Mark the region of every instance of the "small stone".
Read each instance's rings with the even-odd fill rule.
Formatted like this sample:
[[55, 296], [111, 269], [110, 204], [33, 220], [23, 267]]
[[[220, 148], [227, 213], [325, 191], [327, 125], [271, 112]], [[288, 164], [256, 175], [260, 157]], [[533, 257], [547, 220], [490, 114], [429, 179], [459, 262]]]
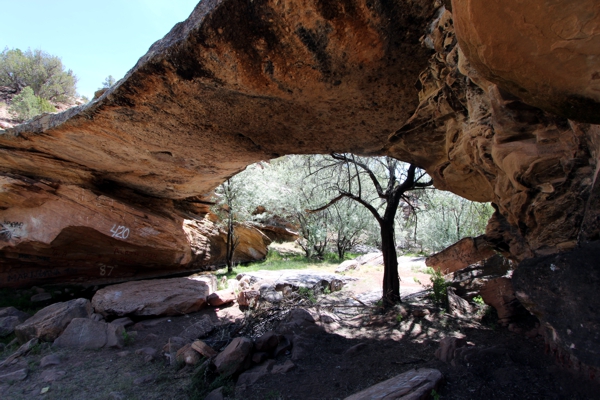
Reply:
[[366, 349], [369, 346], [365, 343], [359, 343], [347, 349], [343, 354], [344, 356], [348, 357], [352, 357]]
[[0, 382], [5, 383], [9, 383], [15, 381], [21, 381], [25, 379], [27, 377], [28, 373], [26, 368], [9, 373], [0, 375]]
[[250, 339], [243, 337], [237, 337], [215, 358], [213, 362], [219, 374], [225, 377], [230, 376], [246, 369], [250, 366], [251, 360], [251, 353], [253, 345]]
[[56, 354], [51, 354], [44, 357], [40, 360], [40, 365], [43, 369], [44, 368], [48, 366], [57, 365], [61, 363], [61, 357]]
[[153, 333], [148, 333], [150, 334], [146, 335], [145, 340], [153, 340], [159, 337], [159, 336]]
[[233, 290], [220, 290], [222, 291], [217, 291], [211, 294], [207, 297], [207, 301], [209, 305], [214, 307], [221, 306], [227, 304], [233, 303], [236, 297]]
[[434, 356], [444, 362], [449, 363], [454, 359], [455, 349], [465, 346], [467, 340], [463, 337], [447, 337], [440, 340], [440, 348], [437, 349]]
[[256, 351], [261, 352], [272, 353], [277, 347], [279, 343], [279, 338], [277, 334], [272, 331], [270, 331], [257, 338], [254, 344]]
[[131, 352], [129, 351], [122, 351], [117, 353], [117, 356], [122, 357], [128, 356]]
[[53, 299], [52, 298], [52, 295], [49, 293], [39, 293], [35, 295], [34, 295], [30, 298], [31, 302], [42, 302]]
[[414, 311], [413, 309], [412, 315], [417, 318], [420, 318], [430, 315], [430, 311], [427, 309], [415, 309]]
[[281, 355], [285, 354], [292, 348], [292, 344], [291, 342], [286, 336], [282, 335], [278, 335], [279, 339], [279, 343], [276, 349], [275, 348], [274, 357], [276, 358], [280, 356]]
[[45, 293], [45, 289], [35, 286], [31, 287], [31, 290], [35, 291], [38, 294]]
[[40, 394], [44, 394], [48, 392], [50, 388], [49, 386], [47, 387], [45, 387], [40, 390]]

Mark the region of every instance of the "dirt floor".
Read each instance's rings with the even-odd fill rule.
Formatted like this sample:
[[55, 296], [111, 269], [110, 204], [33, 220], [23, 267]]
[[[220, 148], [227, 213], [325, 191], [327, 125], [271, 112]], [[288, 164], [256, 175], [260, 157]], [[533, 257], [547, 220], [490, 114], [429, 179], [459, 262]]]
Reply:
[[[11, 365], [0, 368], [0, 376], [24, 368], [29, 372], [25, 380], [0, 383], [0, 399], [203, 399], [210, 389], [223, 385], [228, 399], [340, 399], [413, 368], [438, 368], [446, 378], [436, 395], [438, 399], [600, 399], [600, 387], [559, 368], [545, 352], [542, 337], [528, 338], [524, 335], [511, 332], [497, 324], [494, 315], [480, 305], [471, 316], [459, 317], [450, 314], [430, 300], [417, 282], [425, 283], [428, 278], [419, 259], [402, 262], [401, 272], [404, 303], [384, 313], [375, 302], [382, 267], [370, 267], [347, 275], [363, 278], [340, 292], [317, 296], [315, 303], [306, 298], [295, 301], [295, 305], [305, 309], [313, 315], [319, 328], [294, 336], [292, 345], [304, 348], [302, 353], [288, 351], [277, 357], [276, 364], [282, 364], [295, 354], [293, 370], [279, 374], [267, 374], [248, 387], [236, 390], [236, 379], [213, 382], [207, 373], [198, 373], [200, 367], [168, 362], [161, 350], [171, 337], [192, 331], [195, 323], [207, 315], [220, 326], [202, 339], [217, 349], [224, 348], [232, 338], [241, 334], [255, 337], [270, 329], [276, 329], [279, 320], [284, 319], [289, 310], [285, 305], [273, 306], [264, 303], [258, 310], [241, 311], [237, 306], [217, 309], [210, 308], [193, 314], [139, 321], [127, 328], [127, 345], [122, 349], [80, 350], [57, 349], [49, 343], [41, 344]], [[455, 361], [454, 365], [440, 361], [434, 355], [440, 339], [449, 336], [464, 336], [469, 356]], [[44, 367], [40, 365], [42, 357], [57, 354], [61, 360], [58, 365]], [[18, 348], [14, 346], [0, 353], [1, 361]], [[148, 356], [148, 348], [156, 350], [155, 356]], [[530, 319], [523, 324], [534, 324]]]

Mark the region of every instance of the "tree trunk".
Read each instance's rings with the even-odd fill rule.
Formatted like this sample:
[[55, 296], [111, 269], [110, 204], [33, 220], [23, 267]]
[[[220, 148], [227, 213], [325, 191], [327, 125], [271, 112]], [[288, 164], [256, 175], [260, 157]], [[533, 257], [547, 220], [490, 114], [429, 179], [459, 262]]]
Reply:
[[383, 293], [383, 297], [382, 298], [384, 307], [390, 307], [401, 301], [400, 294], [400, 287], [397, 256], [395, 248], [394, 231], [394, 227], [393, 220], [390, 222], [384, 220], [380, 222], [380, 228], [382, 243], [382, 250], [384, 262]]

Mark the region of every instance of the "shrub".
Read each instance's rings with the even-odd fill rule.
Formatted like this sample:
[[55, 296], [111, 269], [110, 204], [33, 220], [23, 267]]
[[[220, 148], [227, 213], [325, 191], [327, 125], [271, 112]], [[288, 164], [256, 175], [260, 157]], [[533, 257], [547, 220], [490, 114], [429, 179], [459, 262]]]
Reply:
[[447, 290], [448, 284], [443, 276], [440, 271], [434, 271], [431, 275], [431, 287], [432, 291], [431, 298], [437, 303], [445, 305], [447, 302]]
[[13, 117], [15, 119], [21, 122], [32, 118], [44, 112], [55, 112], [56, 110], [54, 106], [47, 100], [35, 95], [33, 90], [29, 87], [26, 87], [17, 95], [12, 99], [12, 103], [8, 110]]

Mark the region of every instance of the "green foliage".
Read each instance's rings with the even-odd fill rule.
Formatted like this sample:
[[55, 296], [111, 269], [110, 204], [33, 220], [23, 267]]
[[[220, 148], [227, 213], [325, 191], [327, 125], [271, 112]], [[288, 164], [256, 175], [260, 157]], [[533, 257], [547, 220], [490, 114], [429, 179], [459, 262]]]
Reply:
[[135, 340], [135, 338], [126, 331], [123, 331], [122, 336], [124, 341], [124, 345], [127, 346], [129, 346], [133, 344]]
[[440, 400], [440, 398], [441, 398], [439, 393], [434, 389], [431, 392], [431, 396], [433, 400]]
[[399, 313], [396, 317], [396, 321], [399, 323], [401, 323], [403, 319], [403, 316], [400, 314]]
[[487, 222], [493, 213], [493, 209], [489, 203], [482, 203], [472, 202], [447, 191], [434, 190], [430, 191], [419, 199], [421, 206], [416, 219], [415, 236], [423, 247], [434, 252], [440, 251], [461, 239], [468, 236], [475, 237], [484, 233]]
[[102, 85], [101, 89], [104, 88], [109, 88], [113, 86], [116, 82], [115, 78], [111, 75], [108, 75], [102, 83]]
[[297, 290], [299, 295], [312, 303], [316, 303], [317, 302], [315, 294], [313, 289], [306, 287], [301, 287]]
[[447, 302], [447, 288], [449, 284], [441, 273], [440, 271], [434, 271], [430, 278], [431, 282], [431, 288], [432, 290], [431, 297], [434, 302], [445, 305]]
[[28, 120], [38, 115], [47, 112], [55, 112], [56, 110], [54, 106], [47, 100], [35, 95], [33, 91], [30, 87], [25, 87], [21, 92], [21, 93], [13, 97], [11, 106], [7, 109], [15, 120], [22, 121]]
[[484, 306], [485, 305], [485, 301], [484, 303], [482, 296], [478, 295], [479, 296], [476, 296], [472, 299], [474, 303], [480, 306]]
[[5, 48], [0, 55], [0, 85], [10, 87], [20, 93], [25, 87], [30, 87], [36, 96], [54, 102], [66, 101], [76, 95], [76, 78], [71, 70], [65, 70], [60, 58], [49, 54], [39, 49], [23, 51], [16, 49]]

